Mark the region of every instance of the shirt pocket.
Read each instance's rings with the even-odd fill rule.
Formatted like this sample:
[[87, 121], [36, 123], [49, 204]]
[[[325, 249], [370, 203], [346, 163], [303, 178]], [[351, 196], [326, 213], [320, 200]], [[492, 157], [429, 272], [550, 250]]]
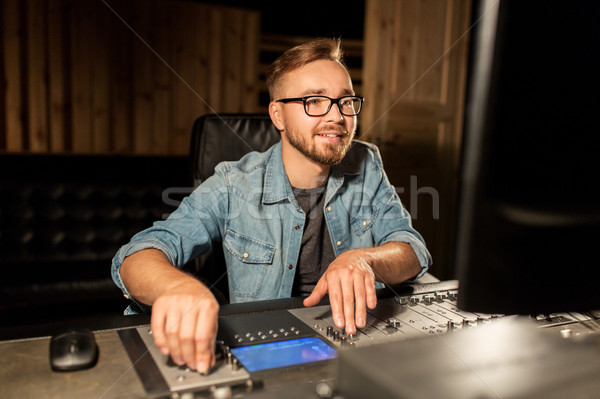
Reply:
[[359, 235], [364, 234], [368, 232], [372, 229], [374, 221], [378, 213], [378, 208], [373, 205], [362, 205], [356, 207], [352, 215], [351, 222], [351, 226], [354, 232]]
[[229, 275], [230, 286], [233, 295], [239, 298], [255, 298], [259, 296], [263, 289], [263, 284], [268, 273], [271, 269], [277, 246], [231, 230], [227, 230], [223, 241], [223, 245], [226, 250], [227, 267]]

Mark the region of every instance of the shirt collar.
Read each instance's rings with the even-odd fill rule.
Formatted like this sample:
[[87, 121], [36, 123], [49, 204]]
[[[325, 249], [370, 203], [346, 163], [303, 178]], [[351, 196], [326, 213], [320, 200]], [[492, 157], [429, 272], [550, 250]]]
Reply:
[[[271, 153], [267, 162], [264, 182], [263, 185], [263, 195], [262, 199], [263, 203], [273, 203], [288, 199], [293, 203], [294, 195], [286, 173], [283, 164], [281, 149], [281, 140], [271, 148]], [[329, 179], [334, 178], [336, 182], [335, 186], [338, 187], [343, 183], [344, 175], [356, 175], [360, 174], [361, 164], [364, 158], [362, 151], [355, 151], [355, 143], [353, 142], [348, 152], [342, 161], [337, 165], [332, 166]]]
[[267, 162], [263, 187], [263, 203], [273, 203], [288, 199], [290, 195], [293, 196], [290, 184], [284, 169], [281, 150], [281, 140], [272, 147], [270, 156]]

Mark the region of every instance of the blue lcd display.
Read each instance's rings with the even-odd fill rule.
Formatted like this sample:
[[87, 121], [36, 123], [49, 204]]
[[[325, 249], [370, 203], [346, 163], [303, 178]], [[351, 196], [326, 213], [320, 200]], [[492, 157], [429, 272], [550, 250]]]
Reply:
[[326, 360], [335, 358], [337, 354], [333, 348], [317, 337], [308, 337], [283, 341], [233, 348], [230, 350], [249, 372], [258, 371]]

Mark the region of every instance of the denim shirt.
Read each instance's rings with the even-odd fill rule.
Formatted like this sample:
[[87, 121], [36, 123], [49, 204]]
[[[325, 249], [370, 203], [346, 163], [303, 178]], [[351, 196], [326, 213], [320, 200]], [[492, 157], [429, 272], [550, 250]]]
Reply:
[[[222, 242], [228, 271], [230, 303], [290, 297], [305, 223], [305, 215], [295, 198], [284, 168], [280, 141], [263, 153], [252, 152], [235, 162], [223, 162], [216, 167], [214, 174], [195, 189], [166, 220], [154, 222], [153, 226], [137, 234], [116, 253], [112, 265], [112, 277], [118, 287], [122, 289], [126, 297], [131, 298], [120, 277], [119, 269], [125, 257], [142, 249], [153, 248], [162, 251], [174, 266], [181, 267], [196, 257], [211, 250], [213, 242]], [[391, 241], [409, 243], [418, 257], [422, 270], [417, 277], [425, 273], [431, 263], [431, 258], [422, 238], [412, 227], [410, 216], [402, 205], [394, 188], [387, 180], [377, 146], [356, 140], [341, 163], [332, 167], [326, 188], [324, 214], [336, 256], [350, 249], [378, 246]]]

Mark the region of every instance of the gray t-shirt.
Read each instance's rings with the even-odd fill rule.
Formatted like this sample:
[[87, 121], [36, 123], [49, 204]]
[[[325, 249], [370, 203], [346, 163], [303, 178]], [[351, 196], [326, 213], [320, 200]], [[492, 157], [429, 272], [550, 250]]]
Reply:
[[335, 258], [330, 235], [324, 217], [323, 210], [326, 184], [319, 187], [311, 189], [304, 189], [292, 188], [296, 199], [306, 214], [306, 219], [301, 244], [299, 258], [292, 293], [293, 296], [306, 296], [310, 294], [314, 288], [317, 282], [329, 265]]

